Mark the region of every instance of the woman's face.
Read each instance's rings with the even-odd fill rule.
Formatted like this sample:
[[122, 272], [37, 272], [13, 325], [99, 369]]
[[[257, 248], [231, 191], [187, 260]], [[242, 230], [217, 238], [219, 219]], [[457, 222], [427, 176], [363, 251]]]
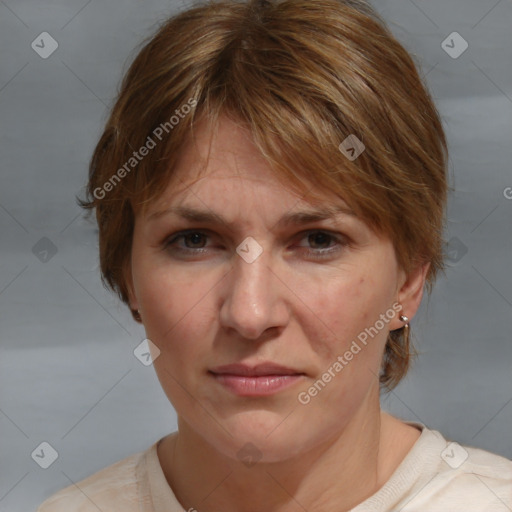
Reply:
[[[236, 458], [239, 450], [250, 441], [259, 451], [263, 461], [285, 460], [337, 436], [353, 419], [378, 409], [380, 363], [388, 331], [402, 327], [398, 312], [400, 300], [407, 316], [412, 317], [420, 302], [424, 271], [419, 276], [413, 291], [398, 267], [392, 243], [372, 232], [361, 220], [349, 213], [343, 200], [326, 195], [322, 204], [312, 204], [278, 183], [253, 144], [247, 131], [224, 118], [213, 140], [207, 164], [199, 180], [195, 174], [206, 161], [210, 134], [198, 126], [196, 144], [189, 144], [180, 160], [175, 177], [161, 196], [135, 224], [130, 277], [131, 306], [140, 311], [148, 338], [161, 350], [154, 364], [159, 379], [182, 424], [187, 426], [226, 456]], [[322, 220], [308, 216], [328, 205], [341, 208], [340, 212]], [[219, 368], [238, 363], [241, 367]]]

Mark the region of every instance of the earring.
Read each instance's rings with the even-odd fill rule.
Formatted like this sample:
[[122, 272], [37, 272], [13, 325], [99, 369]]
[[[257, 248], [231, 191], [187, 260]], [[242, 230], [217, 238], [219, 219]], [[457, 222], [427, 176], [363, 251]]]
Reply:
[[409, 328], [409, 318], [406, 316], [402, 314], [401, 313], [400, 318], [399, 316], [400, 321], [404, 322], [404, 328]]

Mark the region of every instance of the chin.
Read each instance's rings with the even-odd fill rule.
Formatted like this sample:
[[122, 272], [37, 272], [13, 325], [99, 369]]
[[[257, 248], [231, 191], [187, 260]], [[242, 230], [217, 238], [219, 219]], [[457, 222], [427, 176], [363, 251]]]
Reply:
[[[323, 439], [312, 439], [305, 429], [301, 429], [296, 419], [291, 416], [287, 418], [287, 414], [273, 412], [262, 410], [235, 413], [232, 417], [221, 420], [226, 430], [221, 429], [211, 430], [207, 432], [200, 432], [203, 437], [214, 446], [216, 450], [226, 456], [238, 461], [250, 460], [262, 463], [282, 462], [294, 457], [321, 442]], [[303, 428], [305, 423], [301, 421]]]

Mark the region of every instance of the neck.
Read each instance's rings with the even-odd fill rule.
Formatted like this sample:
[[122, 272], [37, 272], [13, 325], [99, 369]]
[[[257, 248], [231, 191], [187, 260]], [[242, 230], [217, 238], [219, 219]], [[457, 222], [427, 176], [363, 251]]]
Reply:
[[387, 480], [419, 436], [419, 432], [381, 411], [378, 403], [369, 414], [368, 409], [359, 411], [344, 428], [315, 448], [285, 461], [270, 463], [259, 463], [249, 467], [218, 452], [183, 421], [179, 418], [179, 433], [166, 437], [159, 447], [159, 458], [166, 478], [178, 500], [186, 510], [195, 509], [201, 512], [257, 512], [263, 510], [274, 512], [294, 512], [300, 509], [314, 510], [318, 512], [340, 512], [349, 510], [375, 493]]

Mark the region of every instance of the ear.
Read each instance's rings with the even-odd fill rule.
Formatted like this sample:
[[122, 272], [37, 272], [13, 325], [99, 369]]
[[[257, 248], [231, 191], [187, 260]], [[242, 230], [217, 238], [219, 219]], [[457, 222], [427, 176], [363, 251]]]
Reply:
[[402, 270], [400, 274], [400, 278], [398, 291], [397, 300], [402, 306], [402, 308], [397, 316], [393, 321], [391, 326], [391, 330], [401, 328], [404, 324], [399, 319], [399, 315], [405, 315], [411, 320], [416, 313], [422, 300], [427, 273], [430, 267], [430, 261], [419, 265], [412, 270], [407, 274]]

